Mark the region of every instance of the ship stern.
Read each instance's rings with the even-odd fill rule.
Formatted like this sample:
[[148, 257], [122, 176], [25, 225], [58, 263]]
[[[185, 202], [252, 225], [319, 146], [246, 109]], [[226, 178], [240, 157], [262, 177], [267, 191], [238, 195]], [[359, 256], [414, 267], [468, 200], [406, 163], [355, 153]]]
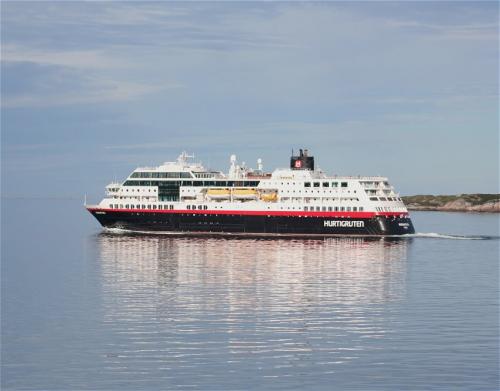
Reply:
[[381, 216], [377, 217], [381, 230], [384, 235], [399, 235], [414, 234], [415, 230], [411, 219], [409, 215], [401, 216], [383, 217]]

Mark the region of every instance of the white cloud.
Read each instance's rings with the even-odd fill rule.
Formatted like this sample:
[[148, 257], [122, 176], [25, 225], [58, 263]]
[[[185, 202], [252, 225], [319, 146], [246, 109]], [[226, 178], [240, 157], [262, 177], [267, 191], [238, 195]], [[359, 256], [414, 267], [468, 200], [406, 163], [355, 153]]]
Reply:
[[121, 3], [114, 3], [106, 7], [95, 17], [95, 22], [104, 24], [115, 25], [149, 25], [153, 23], [165, 23], [166, 19], [174, 19], [188, 15], [193, 12], [193, 8], [175, 6], [171, 4], [167, 7], [164, 5], [141, 4], [135, 3], [127, 4]]
[[72, 68], [95, 69], [112, 69], [130, 66], [130, 65], [116, 58], [102, 50], [61, 50], [37, 49], [26, 46], [22, 46], [17, 44], [4, 44], [2, 47], [2, 62], [26, 62], [44, 65], [51, 65], [68, 67]]
[[[256, 105], [300, 107], [333, 107], [337, 102], [354, 105], [360, 102], [384, 104], [400, 103], [435, 104], [436, 98], [445, 87], [470, 78], [481, 54], [487, 53], [471, 37], [489, 37], [497, 25], [485, 23], [451, 23], [439, 25], [414, 15], [391, 19], [358, 12], [353, 8], [324, 4], [280, 4], [267, 7], [213, 7], [198, 3], [183, 7], [162, 4], [94, 3], [84, 6], [80, 3], [74, 6], [42, 7], [38, 21], [48, 30], [50, 39], [38, 48], [27, 39], [24, 45], [8, 43], [2, 48], [3, 62], [27, 62], [82, 70], [83, 94], [66, 99], [66, 92], [49, 95], [44, 104], [61, 101], [66, 104], [131, 99], [159, 90], [157, 84], [170, 88], [184, 85], [191, 93], [184, 98], [195, 101], [199, 95], [218, 102], [237, 99]], [[77, 42], [93, 49], [64, 50], [47, 47], [54, 35], [48, 24], [55, 22], [54, 30], [60, 34], [64, 27], [73, 23]], [[40, 100], [25, 97], [9, 97], [10, 104], [23, 104]], [[449, 37], [455, 42], [432, 42]], [[86, 82], [95, 75], [99, 82]]]
[[2, 97], [1, 105], [5, 108], [30, 107], [41, 107], [62, 106], [78, 104], [90, 104], [126, 101], [137, 99], [149, 94], [170, 89], [182, 88], [181, 84], [154, 84], [156, 85], [124, 81], [94, 78], [88, 78], [84, 88], [67, 89], [63, 91], [51, 90], [45, 90], [23, 94]]
[[498, 25], [493, 23], [461, 24], [437, 24], [421, 22], [414, 20], [385, 20], [384, 23], [388, 28], [403, 31], [410, 31], [422, 33], [437, 39], [478, 40], [498, 40]]

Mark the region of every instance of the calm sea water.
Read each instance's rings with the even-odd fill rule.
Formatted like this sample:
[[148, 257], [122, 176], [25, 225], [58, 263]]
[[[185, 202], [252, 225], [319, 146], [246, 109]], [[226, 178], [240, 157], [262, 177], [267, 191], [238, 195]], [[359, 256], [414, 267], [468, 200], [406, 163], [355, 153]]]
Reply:
[[[498, 215], [426, 212], [412, 214], [417, 231], [426, 235], [396, 240], [333, 239], [323, 240], [279, 240], [189, 239], [139, 235], [104, 233], [76, 201], [2, 200], [1, 389], [87, 390], [188, 389], [216, 390], [235, 389], [414, 390], [499, 390], [499, 264]], [[435, 234], [466, 235], [462, 239]]]

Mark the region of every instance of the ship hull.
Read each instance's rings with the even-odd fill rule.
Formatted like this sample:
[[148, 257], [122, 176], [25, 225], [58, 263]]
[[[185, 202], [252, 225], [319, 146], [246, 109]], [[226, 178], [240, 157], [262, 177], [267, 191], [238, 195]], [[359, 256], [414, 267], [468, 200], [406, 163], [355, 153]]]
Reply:
[[143, 232], [167, 232], [180, 235], [200, 235], [204, 234], [221, 235], [231, 235], [270, 236], [274, 235], [295, 237], [306, 236], [335, 236], [342, 235], [379, 236], [402, 235], [414, 233], [414, 227], [408, 215], [380, 215], [365, 213], [354, 216], [345, 216], [322, 213], [306, 215], [269, 214], [265, 212], [260, 214], [216, 213], [206, 211], [194, 213], [190, 212], [140, 211], [128, 211], [93, 208], [88, 208], [89, 212], [96, 218], [103, 227]]

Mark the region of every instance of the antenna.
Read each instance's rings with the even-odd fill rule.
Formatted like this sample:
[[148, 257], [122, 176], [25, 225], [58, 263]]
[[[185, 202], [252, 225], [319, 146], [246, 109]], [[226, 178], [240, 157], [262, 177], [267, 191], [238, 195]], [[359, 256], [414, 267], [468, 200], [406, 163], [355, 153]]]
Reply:
[[232, 178], [237, 176], [236, 171], [237, 173], [238, 167], [237, 165], [236, 167], [236, 162], [237, 160], [236, 155], [232, 154], [230, 157], [230, 162], [229, 177]]

